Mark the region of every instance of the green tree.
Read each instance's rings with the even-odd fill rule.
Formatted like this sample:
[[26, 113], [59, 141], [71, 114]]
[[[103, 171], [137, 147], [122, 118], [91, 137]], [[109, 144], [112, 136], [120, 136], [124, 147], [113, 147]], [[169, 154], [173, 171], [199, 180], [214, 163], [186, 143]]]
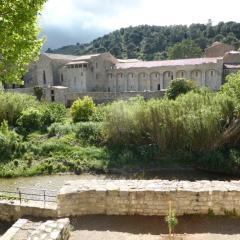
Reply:
[[22, 84], [22, 76], [26, 73], [28, 64], [37, 59], [41, 47], [43, 43], [43, 39], [38, 39], [39, 29], [38, 24], [38, 16], [46, 0], [0, 0], [0, 61], [0, 82], [12, 83], [11, 82]]
[[202, 51], [201, 49], [194, 41], [190, 40], [185, 40], [180, 43], [177, 43], [173, 46], [168, 49], [168, 58], [171, 59], [180, 59], [195, 58], [199, 57], [202, 55]]
[[180, 78], [180, 79], [173, 80], [168, 88], [166, 92], [166, 95], [168, 99], [176, 99], [179, 95], [184, 94], [192, 90], [196, 89], [196, 85], [195, 81], [191, 80], [188, 80]]

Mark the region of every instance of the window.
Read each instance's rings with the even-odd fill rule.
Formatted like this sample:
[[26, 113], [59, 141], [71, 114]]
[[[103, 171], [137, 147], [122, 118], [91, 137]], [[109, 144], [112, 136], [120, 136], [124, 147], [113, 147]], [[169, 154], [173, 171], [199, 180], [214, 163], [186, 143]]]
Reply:
[[196, 77], [198, 77], [198, 71], [196, 71], [195, 74]]
[[51, 90], [51, 94], [54, 95], [54, 90]]
[[71, 65], [71, 68], [74, 68], [74, 65]]
[[155, 77], [158, 78], [158, 74], [156, 72]]
[[108, 88], [108, 92], [112, 91], [111, 90], [109, 86]]
[[43, 84], [46, 84], [46, 74], [44, 70], [43, 73]]
[[214, 71], [212, 70], [211, 72], [211, 76], [214, 76]]
[[64, 78], [62, 73], [61, 75], [61, 80], [62, 84], [64, 82]]
[[171, 80], [173, 80], [173, 74], [171, 77]]
[[96, 70], [98, 67], [98, 63], [96, 61]]
[[54, 102], [55, 100], [55, 96], [51, 96], [51, 101]]
[[171, 75], [170, 71], [169, 73], [168, 71], [168, 77], [172, 76]]
[[75, 65], [75, 68], [79, 68], [79, 65]]
[[158, 84], [157, 87], [158, 91], [162, 90], [161, 89], [160, 84]]
[[184, 77], [184, 72], [181, 72], [181, 77]]

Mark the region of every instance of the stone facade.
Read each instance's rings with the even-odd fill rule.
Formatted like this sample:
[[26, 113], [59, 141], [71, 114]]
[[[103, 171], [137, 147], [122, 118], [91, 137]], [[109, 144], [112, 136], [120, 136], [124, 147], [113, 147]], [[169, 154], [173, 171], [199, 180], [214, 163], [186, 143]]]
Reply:
[[226, 53], [234, 50], [234, 47], [231, 45], [219, 42], [214, 42], [209, 48], [205, 49], [205, 56], [210, 58], [217, 57], [221, 57], [225, 55]]
[[234, 214], [240, 214], [240, 181], [227, 182], [215, 181], [203, 181], [191, 182], [185, 181], [139, 180], [90, 180], [84, 181], [80, 181], [70, 182], [62, 188], [58, 197], [58, 216], [63, 217], [76, 216], [94, 214], [119, 215], [138, 215], [161, 216], [167, 215], [169, 207], [169, 202], [171, 202], [172, 206], [176, 211], [176, 215], [191, 214], [208, 214], [210, 211], [217, 215]]
[[[25, 87], [30, 88], [36, 86], [42, 86], [46, 91], [46, 99], [53, 102], [55, 101], [67, 104], [77, 99], [73, 96], [94, 95], [95, 92], [99, 98], [101, 92], [102, 99], [97, 99], [98, 102], [106, 102], [105, 93], [114, 94], [117, 96], [136, 94], [145, 96], [145, 92], [150, 92], [165, 91], [173, 80], [177, 78], [194, 79], [199, 86], [204, 86], [216, 91], [220, 89], [227, 75], [240, 70], [240, 52], [232, 51], [233, 47], [222, 43], [215, 43], [210, 48], [206, 49], [206, 56], [203, 58], [156, 61], [143, 61], [135, 59], [120, 60], [108, 53], [80, 56], [63, 55], [43, 53], [37, 62], [31, 65], [29, 73], [25, 77]], [[19, 90], [21, 93], [25, 90]]]

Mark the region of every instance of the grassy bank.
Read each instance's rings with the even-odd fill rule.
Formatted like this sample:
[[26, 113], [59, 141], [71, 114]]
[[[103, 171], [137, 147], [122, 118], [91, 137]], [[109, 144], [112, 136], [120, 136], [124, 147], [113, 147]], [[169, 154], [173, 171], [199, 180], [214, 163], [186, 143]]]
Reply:
[[[240, 113], [239, 109], [240, 73], [229, 76], [229, 80], [220, 92], [216, 93], [206, 89], [195, 88], [189, 92], [178, 96], [174, 100], [166, 98], [146, 101], [140, 97], [134, 98], [127, 101], [119, 101], [101, 106], [96, 106], [91, 99], [87, 97], [74, 103], [71, 109], [67, 109], [62, 105], [58, 104], [38, 102], [35, 98], [30, 96], [7, 93], [0, 93], [0, 177], [6, 177], [29, 176], [69, 172], [80, 173], [89, 171], [102, 172], [112, 169], [136, 169], [189, 167], [207, 169], [226, 173], [239, 174], [240, 170]], [[182, 84], [183, 79], [176, 84]]]

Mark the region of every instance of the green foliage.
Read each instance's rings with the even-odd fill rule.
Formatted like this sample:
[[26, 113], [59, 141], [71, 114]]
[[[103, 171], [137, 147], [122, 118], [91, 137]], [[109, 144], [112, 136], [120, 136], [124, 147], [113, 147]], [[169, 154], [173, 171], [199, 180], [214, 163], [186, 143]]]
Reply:
[[164, 26], [153, 26], [143, 25], [134, 27], [122, 28], [121, 29], [94, 40], [88, 44], [82, 44], [66, 46], [52, 51], [52, 50], [49, 51], [54, 53], [83, 55], [85, 54], [103, 52], [101, 51], [109, 52], [118, 58], [137, 58], [147, 60], [156, 60], [165, 59], [168, 57], [166, 53], [169, 47], [171, 47], [185, 40], [193, 40], [202, 51], [216, 41], [222, 41], [234, 44], [237, 50], [240, 46], [240, 30], [239, 32], [240, 23], [232, 22], [233, 21], [224, 23], [222, 22], [214, 26], [211, 24], [192, 24], [189, 26], [184, 25]]
[[201, 57], [203, 53], [201, 49], [194, 41], [190, 40], [185, 40], [180, 43], [177, 43], [173, 46], [168, 49], [168, 53], [167, 54], [169, 59], [179, 59], [196, 58]]
[[26, 109], [30, 107], [33, 107], [37, 105], [37, 102], [35, 98], [29, 95], [21, 94], [16, 94], [5, 92], [0, 92], [0, 123], [2, 123], [5, 119], [11, 126], [15, 126], [17, 120], [20, 116], [22, 112]]
[[41, 122], [42, 117], [42, 113], [37, 109], [33, 108], [29, 108], [25, 110], [24, 110], [21, 115], [17, 122], [18, 130], [21, 133], [25, 135], [26, 134], [30, 132], [35, 131], [40, 129], [42, 125], [42, 120]]
[[180, 79], [182, 78], [171, 81], [171, 83], [166, 92], [166, 97], [167, 95], [168, 99], [172, 99], [175, 100], [178, 96], [182, 94], [186, 94], [186, 93], [195, 89], [196, 89], [196, 82], [192, 80]]
[[235, 74], [231, 74], [227, 76], [227, 80], [226, 78], [227, 83], [224, 84], [221, 90], [221, 91], [223, 94], [232, 98], [235, 104], [236, 108], [236, 112], [238, 115], [239, 117], [240, 111], [240, 70], [239, 72]]
[[71, 133], [74, 132], [77, 127], [73, 124], [67, 123], [66, 124], [55, 122], [57, 123], [53, 123], [49, 128], [48, 126], [48, 135], [49, 137], [53, 137], [58, 136], [56, 137], [61, 137], [63, 136]]
[[102, 123], [94, 122], [87, 122], [83, 123], [78, 123], [76, 133], [76, 137], [81, 140], [85, 143], [90, 144], [99, 144], [103, 142], [103, 134]]
[[176, 214], [174, 210], [172, 210], [171, 203], [171, 201], [169, 205], [169, 210], [168, 214], [165, 219], [165, 221], [166, 221], [168, 225], [169, 235], [169, 240], [175, 239], [174, 238], [174, 232], [175, 228], [178, 224], [178, 220], [176, 216]]
[[8, 83], [12, 82], [22, 84], [22, 76], [26, 73], [28, 64], [36, 60], [41, 48], [43, 42], [44, 41], [38, 38], [39, 33], [38, 20], [38, 16], [46, 0], [31, 1], [7, 0], [0, 0], [0, 30], [0, 40], [1, 38], [0, 47], [0, 82], [4, 82]]
[[43, 96], [43, 88], [39, 86], [35, 86], [37, 87], [34, 87], [34, 95], [37, 97], [38, 101], [41, 101]]
[[21, 139], [15, 132], [9, 129], [8, 124], [6, 121], [3, 121], [0, 127], [0, 160], [6, 160], [12, 158], [17, 155], [22, 153], [24, 149]]
[[82, 122], [89, 121], [91, 117], [94, 113], [96, 108], [95, 104], [92, 99], [91, 97], [85, 96], [83, 99], [79, 99], [74, 102], [71, 108], [71, 114], [74, 122], [77, 122], [84, 121]]
[[166, 99], [145, 101], [127, 101], [129, 102], [120, 101], [113, 103], [106, 108], [106, 118], [104, 121], [104, 130], [108, 139], [111, 144], [128, 145], [126, 144], [147, 145], [156, 144], [162, 152], [174, 150], [191, 151], [201, 152], [215, 147], [215, 143], [222, 134], [226, 125], [233, 113], [234, 108], [233, 103], [229, 97], [218, 95], [214, 93], [204, 91], [200, 91], [196, 93], [192, 92], [179, 96], [175, 101]]
[[51, 125], [52, 123], [56, 122], [60, 122], [65, 118], [66, 118], [67, 109], [66, 108], [63, 104], [53, 103], [41, 103], [43, 104], [39, 105], [39, 109], [41, 112], [42, 116], [41, 120], [42, 128], [43, 130], [47, 130], [47, 127]]

